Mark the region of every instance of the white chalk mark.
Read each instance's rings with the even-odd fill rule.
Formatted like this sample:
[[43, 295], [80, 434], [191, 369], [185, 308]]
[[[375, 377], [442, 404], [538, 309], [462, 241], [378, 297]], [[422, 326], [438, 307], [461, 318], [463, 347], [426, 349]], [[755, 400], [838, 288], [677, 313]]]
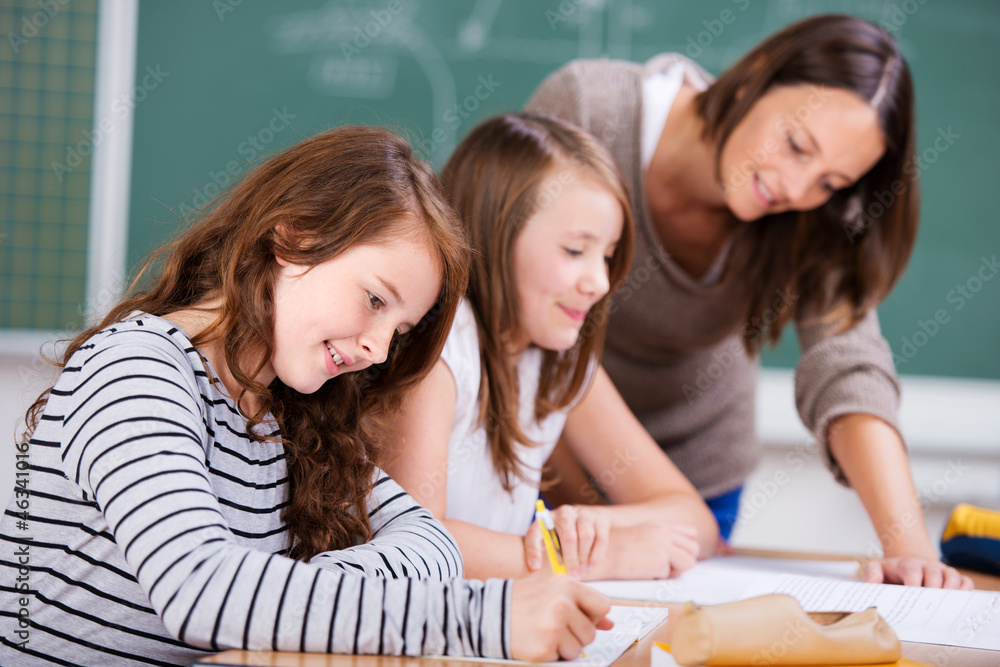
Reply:
[[486, 41], [499, 10], [502, 0], [477, 0], [470, 16], [459, 28], [458, 39], [460, 47], [467, 52], [476, 52], [481, 50]]

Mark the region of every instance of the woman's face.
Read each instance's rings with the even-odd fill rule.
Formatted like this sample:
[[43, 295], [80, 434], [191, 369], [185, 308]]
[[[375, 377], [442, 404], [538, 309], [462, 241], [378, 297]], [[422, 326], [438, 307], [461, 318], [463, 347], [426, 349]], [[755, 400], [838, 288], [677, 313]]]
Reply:
[[267, 385], [275, 375], [285, 384], [301, 393], [314, 393], [329, 379], [385, 361], [392, 337], [415, 326], [436, 302], [442, 283], [442, 271], [438, 257], [429, 242], [398, 236], [378, 243], [354, 245], [339, 255], [311, 267], [292, 264], [280, 258], [274, 289], [274, 352], [260, 379]]
[[566, 350], [575, 344], [588, 311], [609, 291], [609, 264], [622, 233], [624, 217], [621, 205], [612, 192], [592, 177], [575, 169], [556, 167], [539, 187], [540, 207], [527, 221], [513, 243], [513, 268], [518, 299], [520, 327], [514, 341], [514, 349], [521, 350], [531, 344], [550, 350]]
[[775, 86], [762, 95], [731, 133], [720, 155], [719, 164], [722, 190], [729, 208], [739, 220], [752, 221], [766, 215], [791, 210], [812, 210], [824, 204], [835, 191], [852, 185], [872, 168], [884, 154], [885, 146], [876, 111], [866, 102], [851, 92], [843, 89], [811, 85]]

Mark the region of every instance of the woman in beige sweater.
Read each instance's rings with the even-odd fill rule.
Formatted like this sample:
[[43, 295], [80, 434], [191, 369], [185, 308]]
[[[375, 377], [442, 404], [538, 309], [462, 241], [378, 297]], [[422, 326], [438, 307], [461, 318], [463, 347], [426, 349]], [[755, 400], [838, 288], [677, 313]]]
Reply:
[[776, 342], [785, 324], [795, 323], [802, 353], [796, 375], [795, 399], [802, 420], [814, 434], [836, 478], [856, 489], [879, 535], [885, 556], [865, 570], [866, 580], [950, 588], [971, 587], [971, 581], [939, 562], [927, 532], [897, 425], [899, 387], [889, 347], [880, 332], [875, 308], [901, 276], [915, 241], [919, 202], [914, 154], [913, 91], [908, 67], [891, 37], [874, 25], [850, 16], [824, 16], [806, 20], [768, 38], [714, 81], [698, 65], [675, 53], [655, 57], [644, 65], [611, 60], [573, 61], [543, 81], [526, 108], [563, 117], [589, 131], [609, 148], [630, 183], [637, 230], [631, 276], [614, 297], [604, 354], [605, 368], [631, 409], [714, 509], [724, 536], [731, 530], [743, 482], [760, 458], [753, 422], [756, 356], [763, 344]]

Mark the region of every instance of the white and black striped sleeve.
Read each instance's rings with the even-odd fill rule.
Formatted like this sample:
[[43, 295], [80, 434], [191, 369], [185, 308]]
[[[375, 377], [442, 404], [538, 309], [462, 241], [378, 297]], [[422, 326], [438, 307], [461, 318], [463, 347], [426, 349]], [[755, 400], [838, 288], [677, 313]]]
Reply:
[[440, 581], [463, 578], [463, 560], [454, 538], [429, 510], [421, 506], [385, 473], [379, 470], [369, 501], [369, 518], [374, 536], [370, 541], [348, 549], [318, 554], [311, 562], [327, 568], [361, 572], [368, 575], [394, 579], [401, 578], [433, 579]]
[[[171, 344], [151, 345], [135, 343], [135, 334], [118, 345], [115, 334], [101, 341], [82, 367], [64, 415], [63, 470], [99, 507], [132, 572], [171, 635], [191, 645], [217, 650], [232, 648], [354, 653], [483, 655], [489, 657], [509, 657], [509, 582], [390, 580], [324, 568], [246, 547], [238, 542], [224, 519], [206, 464], [206, 433], [196, 379], [183, 351]], [[379, 491], [379, 536], [387, 538], [380, 548], [389, 552], [395, 541], [388, 539], [397, 513]], [[418, 553], [430, 562], [443, 557], [416, 543], [405, 545], [395, 563]]]

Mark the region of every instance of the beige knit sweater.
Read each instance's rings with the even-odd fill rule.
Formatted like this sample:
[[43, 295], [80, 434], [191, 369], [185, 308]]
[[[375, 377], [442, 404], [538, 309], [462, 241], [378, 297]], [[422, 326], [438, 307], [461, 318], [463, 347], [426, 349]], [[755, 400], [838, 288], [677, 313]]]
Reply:
[[[699, 283], [672, 261], [648, 219], [640, 152], [643, 78], [681, 60], [700, 70], [697, 65], [677, 54], [664, 54], [642, 64], [608, 60], [574, 60], [548, 77], [535, 92], [525, 110], [552, 114], [572, 122], [594, 134], [611, 151], [630, 186], [637, 230], [634, 262], [628, 280], [614, 295], [603, 364], [625, 400], [653, 437], [706, 498], [738, 488], [756, 465], [760, 455], [754, 428], [754, 403], [757, 361], [745, 354], [740, 335], [745, 326], [738, 298], [741, 277], [725, 269], [719, 282], [709, 287]], [[846, 483], [837, 464], [830, 458], [825, 436], [830, 421], [848, 413], [868, 413], [896, 426], [899, 388], [888, 344], [881, 335], [874, 310], [855, 327], [840, 334], [813, 318], [796, 317], [801, 356], [795, 376], [795, 400], [800, 417], [817, 439], [826, 461], [839, 481]], [[775, 294], [771, 305], [775, 311], [796, 307], [798, 294]]]

